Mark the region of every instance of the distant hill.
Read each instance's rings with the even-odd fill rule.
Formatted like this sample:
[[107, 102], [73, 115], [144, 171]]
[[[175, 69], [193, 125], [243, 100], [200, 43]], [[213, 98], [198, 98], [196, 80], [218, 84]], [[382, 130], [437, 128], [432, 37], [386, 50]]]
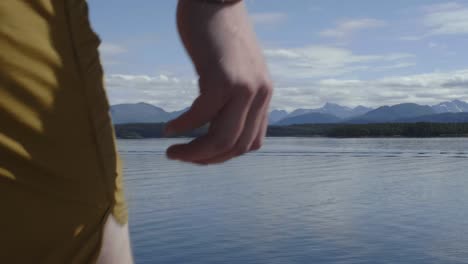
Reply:
[[371, 108], [370, 108], [363, 106], [358, 106], [353, 109], [352, 117], [353, 116], [355, 117], [363, 115], [375, 109]]
[[[313, 124], [282, 126], [269, 126], [266, 134], [270, 137], [330, 137], [349, 138], [372, 137], [468, 137], [468, 123], [387, 123], [385, 124]], [[158, 123], [152, 124], [144, 123], [139, 124], [127, 124], [115, 125], [116, 137], [124, 139], [161, 138], [163, 135], [164, 123]], [[206, 133], [207, 127], [202, 128], [180, 135], [176, 135], [173, 137], [195, 137], [200, 136]]]
[[168, 121], [174, 119], [178, 117], [190, 109], [190, 107], [188, 107], [182, 110], [171, 112], [168, 113]]
[[359, 107], [353, 108], [347, 107], [336, 104], [331, 103], [327, 103], [321, 108], [317, 109], [317, 112], [327, 114], [333, 115], [339, 118], [344, 119], [350, 118], [365, 114], [373, 109], [362, 106], [357, 106]]
[[289, 114], [284, 118], [286, 118], [302, 115], [312, 112], [315, 112], [314, 109], [307, 109], [300, 108], [296, 109]]
[[[463, 122], [464, 115], [457, 116], [451, 115], [436, 115], [446, 113], [468, 113], [468, 103], [459, 100], [455, 100], [450, 102], [445, 102], [432, 106], [426, 106], [409, 103], [390, 106], [385, 106], [374, 109], [362, 106], [352, 108], [331, 103], [327, 103], [321, 108], [312, 109], [300, 108], [289, 113], [283, 110], [274, 110], [270, 112], [269, 123], [271, 125], [310, 124], [329, 124], [342, 122], [355, 124], [400, 122], [418, 122], [422, 121], [435, 122]], [[159, 107], [146, 103], [139, 103], [135, 104], [125, 104], [113, 105], [110, 110], [114, 124], [143, 123], [153, 123], [166, 122], [177, 117], [189, 109], [187, 108], [179, 111], [169, 112]], [[462, 121], [457, 121], [460, 117]], [[417, 119], [420, 117], [425, 119]]]
[[398, 120], [398, 122], [405, 123], [416, 123], [420, 122], [439, 123], [468, 123], [468, 113], [444, 113], [440, 114], [428, 115], [406, 119]]
[[424, 106], [416, 104], [408, 103], [391, 106], [385, 106], [378, 108], [363, 115], [347, 121], [346, 123], [362, 124], [371, 123], [383, 123], [392, 122], [403, 119], [407, 119], [421, 116], [425, 116], [435, 114], [435, 111], [429, 106]]
[[331, 124], [339, 122], [343, 120], [333, 115], [321, 113], [308, 113], [306, 114], [300, 115], [286, 118], [279, 121], [274, 125], [283, 126], [298, 124]]
[[305, 109], [301, 108], [295, 110], [285, 117], [283, 118], [289, 118], [306, 114], [311, 113], [318, 113], [327, 114], [335, 116], [339, 118], [345, 119], [355, 117], [366, 113], [374, 109], [372, 109], [363, 106], [359, 106], [355, 108], [352, 108], [332, 103], [326, 103], [323, 107], [314, 109]]
[[120, 104], [111, 106], [111, 110], [110, 111], [112, 118], [114, 124], [135, 123], [154, 123], [165, 122], [169, 120], [169, 113], [162, 109], [153, 105], [145, 103], [138, 103], [136, 104]]
[[[114, 124], [141, 123], [153, 123], [166, 122], [178, 117], [183, 113], [188, 110], [188, 108], [178, 111], [172, 112], [168, 112], [161, 108], [147, 103], [137, 103], [135, 104], [120, 104], [111, 106], [111, 113]], [[309, 113], [317, 113], [326, 114], [341, 118], [345, 118], [359, 115], [369, 111], [372, 109], [361, 106], [354, 108], [350, 108], [331, 103], [327, 103], [322, 108], [312, 109], [297, 109], [291, 113], [284, 110], [274, 110], [270, 112], [269, 119], [269, 124], [274, 124], [283, 119], [298, 116]], [[316, 120], [329, 122], [328, 119], [316, 119], [321, 115], [312, 115], [312, 122]], [[332, 122], [336, 122], [335, 117]]]
[[274, 110], [269, 113], [269, 124], [273, 124], [284, 118], [288, 115], [288, 112], [283, 110]]
[[120, 104], [111, 106], [110, 111], [112, 118], [114, 124], [143, 123], [157, 123], [166, 122], [175, 118], [176, 118], [189, 109], [189, 108], [184, 109], [179, 111], [172, 112], [168, 112], [161, 108], [147, 103], [137, 103], [135, 104]]
[[441, 103], [432, 107], [436, 113], [457, 113], [468, 112], [468, 103], [458, 100], [453, 100], [455, 101]]

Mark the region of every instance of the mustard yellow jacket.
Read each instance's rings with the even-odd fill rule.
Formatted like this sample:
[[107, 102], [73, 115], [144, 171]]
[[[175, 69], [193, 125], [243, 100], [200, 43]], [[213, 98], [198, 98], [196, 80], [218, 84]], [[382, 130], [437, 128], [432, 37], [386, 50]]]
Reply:
[[0, 0], [0, 223], [0, 263], [93, 263], [98, 255], [103, 228], [107, 216], [112, 213], [122, 224], [128, 220], [122, 189], [121, 171], [116, 150], [113, 130], [108, 112], [109, 108], [103, 84], [103, 74], [98, 52], [99, 39], [89, 26], [87, 6], [85, 0]]

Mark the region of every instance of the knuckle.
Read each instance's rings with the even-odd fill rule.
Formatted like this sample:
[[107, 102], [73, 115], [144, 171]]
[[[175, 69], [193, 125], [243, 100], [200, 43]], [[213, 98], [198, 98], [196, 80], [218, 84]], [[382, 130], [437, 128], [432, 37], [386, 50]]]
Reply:
[[262, 86], [269, 90], [271, 92], [273, 89], [273, 81], [268, 77], [266, 78], [264, 78], [262, 84]]
[[250, 98], [254, 97], [256, 93], [254, 86], [247, 84], [243, 84], [245, 85], [240, 86], [240, 93], [243, 97]]
[[271, 95], [272, 93], [270, 88], [269, 90], [269, 88], [265, 86], [261, 86], [258, 91], [258, 92], [257, 96], [261, 99], [263, 100], [267, 100]]

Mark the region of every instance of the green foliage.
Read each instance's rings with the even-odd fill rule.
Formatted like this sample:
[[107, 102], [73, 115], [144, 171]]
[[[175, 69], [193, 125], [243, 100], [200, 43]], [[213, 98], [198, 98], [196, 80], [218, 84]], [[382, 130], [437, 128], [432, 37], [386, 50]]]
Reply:
[[311, 136], [340, 137], [346, 138], [349, 137], [405, 137], [464, 137], [468, 136], [468, 123], [385, 123], [381, 124], [347, 124], [325, 125], [300, 125], [284, 127], [270, 127], [268, 133], [269, 136], [302, 136], [306, 137]]
[[[269, 126], [267, 135], [271, 137], [332, 137], [345, 138], [376, 137], [468, 137], [468, 123], [384, 123], [382, 124], [310, 124], [286, 126]], [[129, 139], [152, 138], [159, 138], [163, 137], [164, 123], [156, 123], [154, 124], [143, 123], [139, 124], [124, 124], [115, 126], [116, 134], [118, 138]], [[195, 137], [206, 133], [208, 127], [204, 127], [194, 131], [180, 135], [174, 137]]]
[[309, 124], [305, 124], [303, 125], [279, 126], [269, 126], [268, 130], [267, 135], [271, 137], [296, 137], [325, 136], [334, 128], [338, 125], [330, 124], [315, 125]]
[[115, 130], [117, 138], [129, 139], [152, 138], [158, 138], [163, 137], [164, 125], [163, 123], [137, 123], [135, 124], [129, 124], [115, 125]]
[[[164, 137], [164, 131], [165, 123], [137, 123], [133, 124], [121, 124], [115, 125], [115, 130], [117, 138], [126, 139], [131, 139], [154, 138], [160, 138]], [[201, 128], [181, 135], [173, 135], [170, 137], [195, 137], [204, 134], [206, 131], [206, 126]]]

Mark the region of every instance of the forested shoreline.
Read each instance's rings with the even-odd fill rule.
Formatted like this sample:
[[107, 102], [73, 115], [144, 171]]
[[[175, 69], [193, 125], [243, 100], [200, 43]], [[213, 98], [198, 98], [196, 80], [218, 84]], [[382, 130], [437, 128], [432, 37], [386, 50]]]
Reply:
[[[413, 138], [418, 137], [424, 138], [431, 137], [468, 137], [468, 123], [385, 123], [381, 124], [309, 124], [285, 126], [269, 126], [267, 136], [272, 137], [321, 137], [344, 138], [390, 137], [409, 137]], [[137, 123], [135, 124], [121, 124], [115, 125], [116, 136], [121, 139], [131, 139], [160, 138], [164, 137], [164, 123]], [[201, 135], [206, 132], [206, 127], [181, 135], [172, 135], [172, 137], [193, 137]]]

